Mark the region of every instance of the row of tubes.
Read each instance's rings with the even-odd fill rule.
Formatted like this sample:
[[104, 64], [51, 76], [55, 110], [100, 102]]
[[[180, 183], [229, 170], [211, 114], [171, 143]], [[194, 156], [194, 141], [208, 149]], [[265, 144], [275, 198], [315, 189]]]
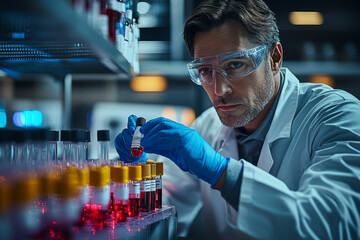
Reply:
[[90, 161], [87, 153], [90, 140], [90, 133], [85, 130], [71, 130], [61, 131], [61, 140], [63, 144], [63, 154], [61, 159], [57, 159], [56, 151], [59, 134], [54, 131], [42, 130], [1, 130], [0, 135], [0, 229], [5, 239], [69, 239], [84, 228], [91, 228], [92, 234], [117, 225], [123, 225], [148, 214], [162, 208], [162, 185], [163, 163], [149, 160], [145, 163], [137, 164], [129, 164], [116, 160], [108, 160], [109, 131], [105, 130], [98, 131], [99, 159]]

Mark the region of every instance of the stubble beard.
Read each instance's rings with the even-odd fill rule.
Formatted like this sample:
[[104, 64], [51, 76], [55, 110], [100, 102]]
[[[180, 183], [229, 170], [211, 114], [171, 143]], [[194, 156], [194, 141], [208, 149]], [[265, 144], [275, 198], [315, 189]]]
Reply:
[[269, 64], [266, 61], [265, 70], [265, 81], [263, 86], [255, 91], [255, 97], [256, 97], [253, 101], [254, 105], [250, 107], [247, 99], [243, 99], [236, 101], [241, 103], [245, 109], [244, 113], [239, 116], [236, 116], [230, 113], [223, 112], [217, 111], [219, 117], [222, 123], [226, 126], [234, 128], [237, 127], [242, 127], [246, 125], [252, 121], [265, 107], [270, 101], [273, 95], [275, 87], [274, 83], [270, 76]]

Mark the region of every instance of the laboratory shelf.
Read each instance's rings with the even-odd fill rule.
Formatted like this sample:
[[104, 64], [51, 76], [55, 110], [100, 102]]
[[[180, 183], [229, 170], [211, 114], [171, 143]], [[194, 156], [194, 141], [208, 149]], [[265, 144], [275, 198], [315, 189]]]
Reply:
[[30, 1], [26, 0], [3, 1], [0, 11], [0, 70], [10, 75], [18, 76], [22, 74], [49, 74], [57, 76], [63, 76], [67, 74], [89, 74], [93, 73], [100, 74], [114, 74], [121, 79], [129, 79], [134, 74], [131, 65], [109, 40], [103, 38], [101, 34], [88, 24], [86, 19], [83, 15], [76, 13], [70, 4], [70, 0], [34, 0]]
[[106, 228], [99, 230], [95, 230], [91, 226], [87, 227], [86, 226], [72, 236], [71, 239], [103, 239], [122, 240], [143, 239], [150, 240], [154, 239], [175, 240], [177, 236], [177, 218], [175, 208], [174, 206], [165, 205], [161, 208], [150, 212], [141, 212], [141, 216], [137, 217], [127, 218], [127, 221], [122, 223], [114, 223]]

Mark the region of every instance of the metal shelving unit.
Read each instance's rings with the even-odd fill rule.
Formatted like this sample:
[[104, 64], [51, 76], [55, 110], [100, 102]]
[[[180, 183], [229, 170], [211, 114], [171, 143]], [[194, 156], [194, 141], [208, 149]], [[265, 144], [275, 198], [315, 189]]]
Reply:
[[0, 69], [10, 75], [18, 77], [22, 74], [50, 74], [57, 77], [63, 77], [68, 74], [112, 74], [121, 79], [129, 79], [133, 74], [132, 68], [121, 53], [119, 52], [111, 42], [103, 38], [97, 31], [87, 24], [87, 20], [74, 12], [68, 0], [35, 0], [31, 1], [23, 0], [18, 0], [14, 1], [5, 1], [0, 9]]
[[71, 127], [72, 83], [74, 76], [86, 76], [87, 80], [92, 78], [99, 79], [108, 78], [127, 81], [134, 76], [133, 68], [125, 58], [110, 41], [106, 39], [96, 30], [88, 24], [86, 17], [76, 12], [71, 5], [71, 0], [16, 0], [3, 2], [0, 11], [0, 75], [9, 76], [14, 79], [37, 78], [41, 75], [47, 75], [62, 82], [63, 86], [62, 91], [63, 115], [62, 125], [64, 129]]

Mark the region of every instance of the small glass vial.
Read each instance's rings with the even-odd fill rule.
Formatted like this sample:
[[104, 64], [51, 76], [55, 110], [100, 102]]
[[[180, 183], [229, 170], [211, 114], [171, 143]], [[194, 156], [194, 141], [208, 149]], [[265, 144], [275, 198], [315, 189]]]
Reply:
[[11, 220], [12, 211], [11, 210], [13, 206], [12, 206], [10, 185], [9, 182], [1, 182], [0, 180], [0, 225], [1, 239], [14, 239], [13, 236], [13, 231], [11, 231], [11, 227], [12, 225], [10, 220]]
[[108, 33], [110, 40], [114, 43], [112, 44], [116, 44], [116, 26], [120, 19], [120, 16], [119, 9], [117, 9], [117, 0], [106, 0], [107, 4], [106, 13], [108, 16], [109, 21], [109, 25], [108, 29], [109, 33]]
[[96, 229], [102, 229], [108, 226], [110, 219], [110, 215], [108, 210], [108, 206], [110, 201], [110, 188], [109, 184], [110, 180], [110, 168], [106, 166], [99, 167], [95, 167], [90, 169], [90, 209], [91, 207], [90, 219], [91, 225]]
[[151, 202], [151, 179], [150, 181], [151, 175], [151, 168], [150, 164], [141, 164], [142, 170], [142, 179], [140, 183], [140, 211], [145, 212], [147, 212], [151, 210], [150, 206]]
[[90, 172], [89, 168], [85, 167], [81, 168], [78, 168], [74, 166], [72, 166], [66, 169], [67, 172], [75, 172], [75, 173], [77, 176], [79, 187], [79, 199], [82, 206], [83, 206], [89, 202], [90, 189], [89, 185], [90, 179]]
[[128, 216], [131, 217], [137, 217], [139, 216], [140, 208], [140, 182], [142, 179], [142, 169], [141, 165], [135, 165], [131, 166], [128, 166], [129, 170], [129, 190], [128, 211]]
[[47, 141], [47, 145], [48, 163], [52, 164], [56, 164], [57, 162], [57, 143], [59, 140], [59, 131], [48, 131]]
[[156, 208], [162, 208], [162, 184], [163, 166], [163, 162], [156, 162], [156, 194], [155, 198]]
[[80, 202], [79, 193], [78, 177], [75, 171], [66, 171], [61, 177], [60, 182], [59, 180], [57, 184], [58, 200], [58, 204], [59, 212], [57, 216], [56, 222], [58, 226], [60, 238], [59, 239], [69, 238], [67, 234], [68, 234], [69, 229], [73, 228], [76, 224], [79, 219], [80, 211], [82, 206]]
[[151, 184], [150, 197], [150, 210], [155, 210], [156, 204], [156, 165], [154, 160], [148, 160], [145, 162], [151, 166], [151, 173], [150, 180]]
[[16, 239], [31, 239], [39, 233], [41, 229], [41, 213], [40, 209], [35, 206], [34, 202], [39, 196], [39, 182], [37, 176], [30, 174], [32, 175], [23, 176], [17, 180], [13, 188], [14, 190], [14, 196], [12, 200], [14, 201], [15, 207], [12, 211], [11, 217], [12, 221], [13, 232], [16, 233]]
[[90, 188], [89, 184], [90, 180], [90, 172], [89, 168], [78, 168], [74, 166], [71, 166], [66, 169], [66, 172], [75, 173], [77, 177], [78, 181], [79, 191], [79, 197], [78, 197], [80, 208], [81, 206], [81, 216], [79, 221], [79, 225], [82, 226], [88, 224], [90, 221], [91, 208], [90, 201]]
[[69, 130], [61, 130], [61, 140], [63, 144], [62, 157], [62, 162], [63, 166], [68, 166], [72, 165], [77, 166], [77, 160], [76, 153], [74, 150], [74, 146], [73, 148], [74, 143], [72, 143], [71, 131]]
[[74, 142], [76, 142], [77, 146], [77, 151], [78, 161], [80, 166], [86, 165], [88, 160], [88, 147], [90, 140], [91, 142], [90, 132], [89, 130], [85, 130], [79, 129], [81, 130], [73, 130]]
[[141, 156], [143, 152], [143, 148], [141, 145], [141, 140], [143, 136], [143, 135], [140, 131], [141, 126], [147, 121], [144, 118], [140, 117], [136, 119], [136, 126], [135, 131], [133, 135], [131, 147], [131, 154], [136, 157], [140, 157]]
[[109, 130], [98, 130], [97, 133], [98, 148], [98, 152], [100, 164], [107, 164], [109, 160], [109, 145], [110, 137]]
[[0, 129], [0, 175], [1, 175], [7, 171], [10, 167], [11, 159], [11, 151], [10, 136], [11, 134], [9, 130], [4, 129]]
[[128, 205], [129, 195], [129, 169], [127, 166], [123, 167], [119, 166], [112, 166], [112, 170], [111, 175], [112, 173], [113, 188], [112, 190], [114, 198], [114, 203], [113, 212], [114, 220], [117, 222], [125, 222], [127, 218]]
[[25, 131], [21, 130], [14, 130], [13, 135], [14, 133], [13, 139], [14, 137], [13, 148], [13, 152], [11, 158], [11, 164], [13, 167], [13, 169], [16, 169], [21, 172], [26, 170], [29, 167], [27, 149], [27, 144], [24, 142], [26, 141], [25, 136]]
[[150, 199], [150, 210], [155, 210], [156, 204], [156, 165], [155, 163], [151, 163], [151, 176], [150, 180], [151, 182]]
[[36, 171], [43, 170], [47, 167], [47, 142], [46, 144], [47, 138], [47, 133], [48, 131], [44, 129], [26, 129], [25, 131], [24, 129], [25, 143], [27, 155], [27, 162], [32, 170], [38, 172]]

